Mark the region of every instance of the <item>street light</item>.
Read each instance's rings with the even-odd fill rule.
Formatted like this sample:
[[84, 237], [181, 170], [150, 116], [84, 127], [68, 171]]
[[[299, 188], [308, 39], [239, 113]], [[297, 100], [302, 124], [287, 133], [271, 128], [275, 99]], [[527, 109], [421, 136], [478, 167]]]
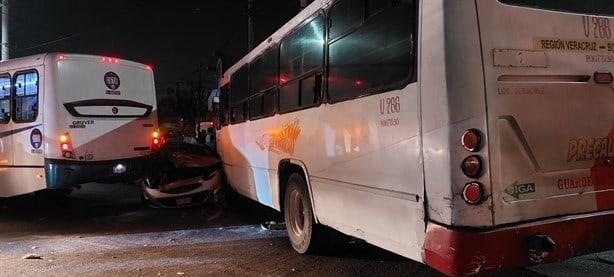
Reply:
[[4, 61], [9, 59], [9, 33], [8, 29], [9, 21], [9, 1], [7, 0], [0, 0], [0, 7], [2, 11], [2, 38], [0, 46], [1, 57], [0, 61]]

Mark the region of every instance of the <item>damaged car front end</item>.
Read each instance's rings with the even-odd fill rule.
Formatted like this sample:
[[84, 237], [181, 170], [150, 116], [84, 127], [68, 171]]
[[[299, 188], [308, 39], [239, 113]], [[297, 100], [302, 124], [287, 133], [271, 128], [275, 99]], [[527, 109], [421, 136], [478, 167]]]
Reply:
[[158, 159], [152, 165], [142, 180], [142, 201], [148, 206], [160, 208], [174, 208], [198, 205], [215, 202], [223, 180], [221, 162], [218, 155], [207, 146], [199, 143], [195, 140], [190, 138], [178, 138], [171, 140], [167, 140], [160, 151]]

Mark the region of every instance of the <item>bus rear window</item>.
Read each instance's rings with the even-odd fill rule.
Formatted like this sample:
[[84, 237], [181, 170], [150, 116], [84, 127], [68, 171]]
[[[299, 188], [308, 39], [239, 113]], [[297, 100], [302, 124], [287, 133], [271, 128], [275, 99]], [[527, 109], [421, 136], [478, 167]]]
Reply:
[[512, 5], [541, 9], [565, 12], [585, 14], [596, 15], [606, 15], [610, 16], [614, 15], [614, 6], [610, 1], [596, 0], [570, 1], [552, 0], [498, 0], [502, 3]]

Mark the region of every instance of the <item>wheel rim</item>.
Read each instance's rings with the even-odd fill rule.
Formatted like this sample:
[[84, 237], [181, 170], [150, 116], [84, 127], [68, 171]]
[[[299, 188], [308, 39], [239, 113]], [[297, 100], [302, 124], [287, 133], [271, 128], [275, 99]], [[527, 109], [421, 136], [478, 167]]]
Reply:
[[305, 220], [305, 213], [304, 209], [303, 200], [299, 191], [295, 190], [291, 192], [290, 199], [290, 204], [289, 223], [291, 232], [293, 233], [295, 237], [299, 237], [303, 235], [304, 229], [303, 231]]

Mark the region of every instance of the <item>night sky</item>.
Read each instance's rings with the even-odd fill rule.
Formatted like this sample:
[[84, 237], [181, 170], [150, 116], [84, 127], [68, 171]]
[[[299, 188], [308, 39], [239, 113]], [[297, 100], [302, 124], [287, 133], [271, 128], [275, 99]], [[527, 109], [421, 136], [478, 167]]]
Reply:
[[[81, 53], [109, 56], [136, 61], [153, 66], [155, 74], [158, 92], [173, 83], [196, 79], [196, 71], [200, 63], [204, 66], [214, 66], [216, 59], [213, 55], [221, 55], [226, 69], [247, 52], [247, 0], [164, 0], [10, 0], [10, 6], [10, 58], [46, 52]], [[253, 22], [255, 45], [262, 41], [299, 11], [299, 0], [253, 0], [255, 10]]]

